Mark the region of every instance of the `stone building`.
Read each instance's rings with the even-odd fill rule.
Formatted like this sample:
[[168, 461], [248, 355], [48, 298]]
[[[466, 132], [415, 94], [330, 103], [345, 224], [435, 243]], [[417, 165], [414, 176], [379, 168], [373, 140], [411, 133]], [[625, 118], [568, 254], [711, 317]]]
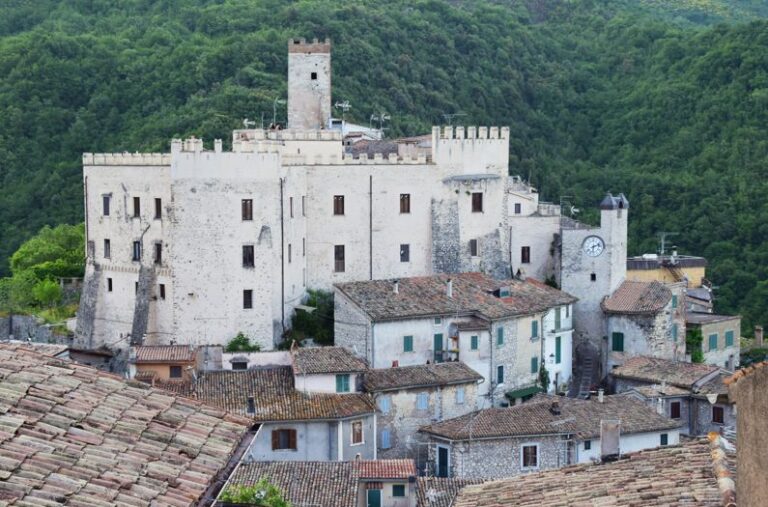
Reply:
[[478, 405], [477, 384], [483, 377], [460, 361], [433, 364], [406, 366], [369, 370], [365, 375], [364, 390], [372, 395], [378, 408], [377, 427], [379, 432], [378, 443], [378, 456], [382, 458], [414, 458], [420, 467], [426, 460], [425, 439], [418, 432], [419, 428], [437, 421], [457, 417], [476, 410]]
[[607, 321], [606, 339], [602, 349], [606, 362], [606, 371], [624, 363], [627, 359], [637, 356], [648, 356], [681, 360], [685, 360], [685, 318], [680, 305], [682, 290], [676, 288], [677, 295], [668, 287], [656, 281], [648, 282], [624, 281], [612, 294], [600, 304]]
[[740, 352], [740, 342], [741, 320], [740, 316], [719, 315], [711, 313], [690, 312], [686, 313], [686, 329], [699, 330], [702, 338], [701, 349], [705, 364], [716, 365], [730, 371], [734, 371], [739, 362]]
[[520, 389], [538, 386], [540, 369], [546, 367], [550, 380], [548, 391], [562, 390], [569, 383], [572, 367], [572, 306], [576, 299], [568, 294], [531, 279], [499, 281], [480, 273], [458, 273], [458, 274], [346, 283], [335, 285], [335, 342], [365, 359], [372, 368], [417, 365], [459, 360], [484, 377], [485, 381], [479, 385], [479, 395], [486, 405], [505, 403], [504, 394]]
[[151, 384], [158, 380], [188, 381], [193, 378], [195, 372], [198, 368], [197, 359], [198, 349], [185, 345], [169, 345], [167, 346], [141, 346], [132, 348], [129, 357], [129, 377], [138, 379]]
[[700, 436], [712, 431], [720, 433], [733, 431], [736, 424], [736, 411], [729, 397], [725, 379], [729, 376], [727, 372], [715, 366], [641, 356], [629, 359], [622, 365], [612, 370], [610, 378], [615, 393], [626, 393], [643, 401], [668, 417], [681, 422], [681, 433], [692, 436]]
[[621, 396], [601, 396], [587, 400], [556, 396], [540, 395], [527, 403], [507, 408], [490, 408], [423, 427], [421, 431], [430, 437], [430, 466], [428, 472], [440, 477], [454, 477], [484, 479], [507, 477], [579, 463], [596, 462], [639, 450], [678, 443], [680, 422], [662, 416], [640, 401]]
[[672, 255], [647, 254], [627, 258], [627, 279], [633, 281], [671, 283], [685, 282], [686, 286], [690, 288], [701, 288], [707, 283], [706, 274], [707, 260], [703, 257], [684, 255], [679, 255], [675, 251]]

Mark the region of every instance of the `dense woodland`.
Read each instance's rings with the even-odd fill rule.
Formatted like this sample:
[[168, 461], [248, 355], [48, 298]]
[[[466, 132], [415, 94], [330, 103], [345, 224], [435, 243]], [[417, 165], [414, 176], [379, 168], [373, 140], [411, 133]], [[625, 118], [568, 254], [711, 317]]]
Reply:
[[334, 100], [348, 100], [353, 106], [347, 116], [365, 124], [374, 111], [390, 113], [389, 136], [424, 133], [446, 113], [462, 113], [455, 123], [511, 126], [511, 172], [532, 180], [547, 200], [557, 201], [564, 195], [582, 211], [579, 219], [596, 220], [595, 206], [605, 191], [625, 192], [630, 200], [630, 253], [655, 252], [658, 231], [678, 232], [672, 239], [682, 253], [705, 255], [711, 262], [710, 275], [717, 287], [718, 310], [744, 314], [746, 335], [754, 322], [768, 323], [768, 20], [768, 6], [761, 0], [472, 0], [361, 1], [215, 0], [5, 0], [0, 8], [0, 276], [10, 274], [10, 255], [44, 225], [82, 222], [81, 152], [168, 151], [170, 137], [192, 135], [225, 138], [246, 119], [271, 119], [274, 98], [286, 96], [286, 40], [297, 35], [333, 39]]

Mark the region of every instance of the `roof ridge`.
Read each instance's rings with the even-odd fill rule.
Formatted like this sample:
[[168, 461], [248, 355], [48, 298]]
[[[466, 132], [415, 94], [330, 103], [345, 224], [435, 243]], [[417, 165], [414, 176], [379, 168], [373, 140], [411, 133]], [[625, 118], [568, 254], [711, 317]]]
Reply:
[[709, 432], [708, 437], [710, 444], [710, 453], [712, 460], [712, 468], [721, 496], [722, 502], [724, 507], [736, 507], [736, 486], [729, 469], [727, 465], [725, 439], [716, 432]]
[[768, 361], [762, 361], [741, 369], [740, 369], [724, 380], [725, 384], [729, 385], [736, 382], [743, 377], [748, 376], [752, 374], [756, 371], [764, 367], [768, 366]]

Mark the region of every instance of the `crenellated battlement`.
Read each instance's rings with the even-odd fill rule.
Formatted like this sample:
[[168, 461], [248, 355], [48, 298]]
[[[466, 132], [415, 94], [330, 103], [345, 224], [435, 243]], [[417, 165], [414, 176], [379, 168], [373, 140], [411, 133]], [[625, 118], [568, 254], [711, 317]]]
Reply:
[[82, 158], [83, 166], [169, 166], [171, 162], [171, 155], [167, 153], [84, 153]]
[[434, 126], [432, 130], [433, 140], [509, 140], [509, 127], [500, 127], [470, 126], [466, 127], [462, 126]]
[[283, 141], [341, 141], [343, 137], [341, 132], [336, 130], [325, 130], [321, 129], [307, 130], [297, 130], [293, 129], [281, 130], [250, 129], [233, 130], [233, 143], [237, 141], [258, 141], [262, 140]]
[[384, 156], [380, 152], [369, 158], [367, 154], [363, 154], [358, 158], [354, 158], [350, 156], [320, 155], [315, 156], [299, 155], [283, 155], [282, 159], [283, 165], [289, 166], [304, 165], [308, 166], [323, 165], [422, 165], [431, 164], [431, 159], [424, 155], [416, 157], [403, 158], [394, 153]]
[[323, 41], [319, 41], [316, 37], [311, 42], [307, 42], [305, 38], [293, 38], [288, 40], [288, 53], [331, 53], [331, 42], [329, 38], [327, 38]]

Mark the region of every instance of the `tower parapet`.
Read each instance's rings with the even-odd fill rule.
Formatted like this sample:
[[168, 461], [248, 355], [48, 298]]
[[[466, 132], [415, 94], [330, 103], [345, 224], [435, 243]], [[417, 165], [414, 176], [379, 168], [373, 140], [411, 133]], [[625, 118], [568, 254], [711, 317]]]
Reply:
[[329, 38], [322, 42], [315, 39], [309, 43], [303, 38], [289, 40], [288, 46], [288, 127], [294, 129], [322, 129], [327, 128], [331, 117], [331, 44]]

